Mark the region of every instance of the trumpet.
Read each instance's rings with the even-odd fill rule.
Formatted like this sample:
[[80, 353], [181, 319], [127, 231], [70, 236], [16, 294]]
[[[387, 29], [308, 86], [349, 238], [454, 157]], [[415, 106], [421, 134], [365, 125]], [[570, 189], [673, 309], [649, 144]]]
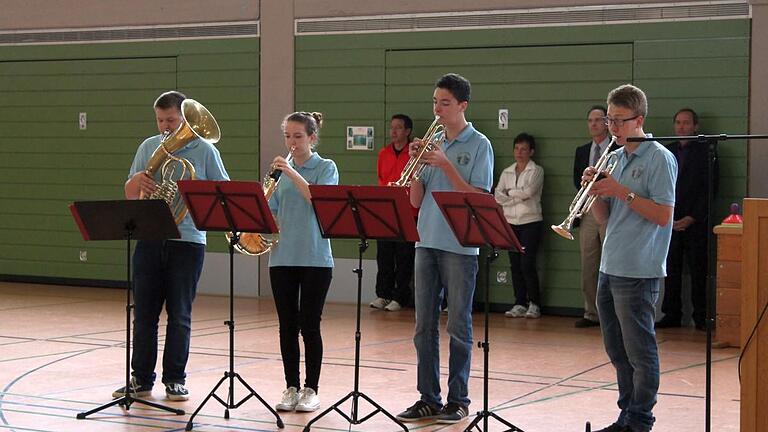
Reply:
[[421, 140], [421, 144], [417, 153], [414, 157], [410, 158], [403, 170], [400, 178], [392, 185], [404, 187], [409, 187], [412, 182], [418, 180], [426, 165], [422, 159], [426, 152], [432, 151], [439, 146], [437, 139], [437, 135], [443, 133], [444, 129], [443, 125], [439, 123], [440, 117], [436, 116], [434, 120], [426, 132]]
[[618, 161], [616, 155], [611, 153], [616, 140], [614, 136], [609, 144], [601, 155], [595, 165], [597, 171], [590, 181], [584, 182], [569, 206], [569, 213], [563, 222], [559, 225], [552, 225], [551, 229], [561, 236], [570, 240], [574, 239], [571, 231], [575, 220], [588, 213], [598, 196], [589, 194], [594, 184], [602, 178], [601, 174], [605, 172], [610, 175], [616, 167]]
[[[233, 245], [234, 249], [243, 254], [251, 256], [258, 256], [267, 253], [278, 243], [279, 237], [279, 233], [271, 234], [245, 233], [235, 233], [238, 237], [238, 241]], [[268, 202], [276, 189], [283, 170], [272, 168], [262, 182], [262, 186], [265, 198]], [[286, 157], [287, 162], [292, 161], [293, 147]], [[232, 232], [226, 232], [225, 237], [229, 243], [233, 235]]]

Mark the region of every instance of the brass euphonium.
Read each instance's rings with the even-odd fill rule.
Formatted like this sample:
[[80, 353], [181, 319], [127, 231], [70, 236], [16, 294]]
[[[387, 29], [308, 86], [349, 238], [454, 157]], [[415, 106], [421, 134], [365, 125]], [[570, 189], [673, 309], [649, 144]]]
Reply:
[[172, 132], [163, 133], [160, 144], [151, 157], [144, 172], [152, 178], [159, 169], [161, 174], [161, 182], [155, 192], [148, 196], [140, 192], [140, 199], [161, 199], [167, 202], [177, 224], [181, 223], [188, 211], [183, 199], [178, 192], [177, 181], [182, 180], [195, 180], [195, 168], [187, 159], [175, 156], [173, 153], [181, 149], [194, 139], [200, 139], [207, 143], [212, 144], [218, 142], [221, 136], [220, 129], [213, 115], [200, 103], [192, 99], [185, 99], [181, 106], [182, 123]]
[[427, 152], [432, 151], [439, 146], [437, 135], [444, 133], [444, 126], [439, 123], [440, 117], [436, 116], [433, 122], [427, 130], [423, 137], [419, 148], [415, 156], [410, 158], [403, 170], [399, 179], [393, 185], [400, 186], [409, 187], [413, 181], [417, 181], [422, 173], [426, 165], [422, 159]]
[[[244, 233], [238, 233], [239, 238], [237, 242], [233, 245], [234, 249], [243, 254], [251, 256], [258, 256], [267, 253], [278, 243], [279, 237], [279, 232], [272, 234]], [[268, 202], [276, 189], [282, 173], [279, 169], [273, 168], [263, 180], [262, 185], [265, 198]], [[286, 157], [287, 162], [292, 161], [293, 148]], [[232, 237], [232, 232], [226, 232], [225, 237], [229, 243]]]
[[611, 175], [617, 164], [617, 156], [612, 153], [617, 138], [613, 137], [609, 144], [603, 152], [595, 165], [596, 173], [589, 182], [584, 182], [569, 206], [569, 213], [564, 221], [559, 225], [552, 225], [551, 229], [561, 236], [570, 240], [574, 239], [572, 232], [571, 232], [575, 219], [579, 218], [590, 211], [593, 204], [598, 197], [597, 195], [590, 195], [589, 193], [595, 183], [602, 179], [601, 174], [605, 172]]

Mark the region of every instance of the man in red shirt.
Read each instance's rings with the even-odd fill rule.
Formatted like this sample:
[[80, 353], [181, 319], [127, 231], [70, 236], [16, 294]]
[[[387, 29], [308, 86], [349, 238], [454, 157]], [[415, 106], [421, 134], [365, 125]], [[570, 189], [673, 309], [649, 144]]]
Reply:
[[[391, 311], [399, 310], [410, 301], [411, 295], [410, 285], [412, 280], [414, 261], [414, 242], [396, 242], [378, 240], [377, 245], [377, 259], [378, 271], [376, 281], [376, 299], [370, 303], [370, 307]], [[402, 171], [409, 159], [408, 144], [410, 143], [413, 124], [411, 118], [403, 114], [394, 114], [390, 121], [390, 134], [391, 142], [379, 152], [377, 166], [378, 184], [382, 186], [390, 185], [399, 179]]]

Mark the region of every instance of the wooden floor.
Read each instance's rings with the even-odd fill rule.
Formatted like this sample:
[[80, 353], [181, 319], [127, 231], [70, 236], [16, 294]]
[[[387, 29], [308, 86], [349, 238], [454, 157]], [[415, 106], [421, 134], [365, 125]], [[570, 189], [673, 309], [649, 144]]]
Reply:
[[[191, 400], [182, 403], [165, 401], [162, 385], [156, 384], [152, 400], [187, 411], [183, 417], [134, 404], [127, 412], [115, 406], [78, 421], [75, 415], [110, 401], [110, 393], [124, 382], [125, 295], [123, 290], [0, 283], [0, 431], [183, 431], [187, 420], [228, 368], [227, 297], [199, 296], [194, 306], [191, 356], [187, 371]], [[615, 374], [603, 350], [599, 329], [574, 329], [573, 318], [544, 316], [539, 320], [509, 319], [498, 313], [491, 316], [490, 384], [489, 405], [493, 411], [525, 432], [583, 431], [587, 419], [597, 428], [611, 423], [617, 416]], [[417, 400], [415, 354], [412, 342], [414, 311], [384, 312], [365, 307], [362, 312], [361, 391], [395, 414]], [[703, 431], [705, 414], [705, 333], [686, 328], [658, 332], [662, 371], [654, 431]], [[272, 406], [284, 388], [278, 343], [278, 329], [275, 309], [270, 299], [236, 299], [236, 371]], [[319, 391], [324, 409], [353, 390], [355, 307], [348, 304], [328, 304], [325, 310], [323, 324], [325, 357]], [[720, 432], [740, 430], [736, 348], [713, 351], [712, 430]], [[253, 397], [223, 419], [224, 407], [211, 399], [195, 419], [194, 431], [277, 431], [274, 417]], [[401, 430], [381, 413], [352, 428], [338, 413], [331, 413], [311, 428], [318, 431], [396, 431]], [[482, 350], [474, 349], [470, 384], [471, 412], [482, 409]], [[282, 414], [286, 431], [300, 431], [316, 414]], [[448, 426], [424, 422], [409, 425], [411, 431], [461, 431], [469, 422]], [[447, 386], [447, 339], [442, 335], [443, 387]], [[482, 338], [483, 316], [475, 313], [475, 340]], [[492, 420], [488, 431], [507, 430]], [[245, 394], [244, 387], [235, 385], [236, 400]], [[226, 400], [226, 386], [218, 394]]]

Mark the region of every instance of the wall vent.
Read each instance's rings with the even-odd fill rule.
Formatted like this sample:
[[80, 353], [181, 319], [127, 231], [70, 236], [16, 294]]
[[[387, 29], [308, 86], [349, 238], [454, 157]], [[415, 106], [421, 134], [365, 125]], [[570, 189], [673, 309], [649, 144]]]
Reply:
[[213, 23], [169, 26], [149, 26], [67, 29], [59, 29], [40, 31], [23, 30], [6, 32], [0, 32], [0, 45], [68, 44], [148, 41], [194, 39], [208, 39], [254, 37], [259, 37], [259, 22], [255, 21], [241, 22]]
[[751, 14], [750, 6], [746, 0], [727, 0], [679, 3], [629, 4], [494, 11], [461, 12], [332, 18], [297, 19], [295, 23], [295, 35], [399, 32], [408, 31], [462, 30], [500, 28], [559, 26], [630, 23], [750, 18]]

